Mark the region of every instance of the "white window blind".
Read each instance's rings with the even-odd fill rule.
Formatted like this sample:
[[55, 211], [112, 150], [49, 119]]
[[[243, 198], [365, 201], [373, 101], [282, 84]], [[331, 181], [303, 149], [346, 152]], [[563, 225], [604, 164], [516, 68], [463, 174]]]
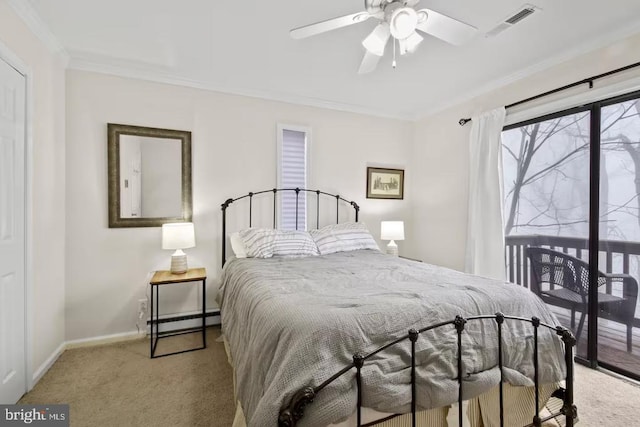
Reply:
[[[279, 161], [279, 184], [280, 188], [288, 189], [299, 188], [307, 188], [307, 144], [308, 136], [306, 131], [289, 129], [282, 127], [279, 140], [281, 141]], [[296, 193], [293, 191], [285, 191], [280, 193], [280, 228], [286, 230], [306, 230], [306, 210], [307, 206], [306, 201], [306, 192], [300, 192], [298, 195], [297, 212], [297, 223], [296, 220]]]

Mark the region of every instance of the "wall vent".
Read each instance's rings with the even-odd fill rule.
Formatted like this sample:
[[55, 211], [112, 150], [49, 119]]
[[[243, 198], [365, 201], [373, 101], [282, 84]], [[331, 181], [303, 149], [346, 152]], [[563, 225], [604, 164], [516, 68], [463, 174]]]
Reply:
[[512, 14], [501, 22], [495, 27], [486, 33], [486, 37], [492, 37], [508, 29], [517, 23], [530, 16], [534, 13], [542, 10], [538, 7], [531, 4], [526, 4], [519, 8], [516, 12]]

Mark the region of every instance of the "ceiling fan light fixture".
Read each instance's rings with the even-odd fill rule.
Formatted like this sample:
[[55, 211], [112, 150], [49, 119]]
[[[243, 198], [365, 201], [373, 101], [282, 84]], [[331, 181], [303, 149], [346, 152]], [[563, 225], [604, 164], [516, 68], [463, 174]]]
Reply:
[[384, 22], [374, 28], [374, 29], [364, 40], [362, 44], [365, 48], [369, 52], [378, 56], [383, 56], [386, 45], [390, 34], [389, 29], [389, 25]]
[[372, 18], [380, 22], [361, 43], [366, 50], [358, 72], [362, 74], [373, 71], [384, 55], [389, 39], [393, 36], [393, 62], [394, 68], [396, 63], [396, 46], [402, 55], [413, 52], [421, 43], [423, 39], [423, 33], [453, 45], [461, 45], [470, 41], [479, 32], [476, 27], [433, 10], [425, 8], [416, 10], [421, 0], [365, 0], [365, 10], [347, 15], [325, 20], [295, 28], [290, 31], [291, 38], [301, 39], [364, 22]]
[[393, 11], [389, 20], [391, 34], [397, 39], [401, 40], [407, 38], [414, 32], [418, 22], [418, 14], [413, 8], [403, 7], [404, 8], [399, 8]]
[[401, 55], [408, 53], [413, 53], [417, 48], [423, 40], [423, 37], [418, 34], [415, 30], [410, 36], [405, 39], [399, 41]]

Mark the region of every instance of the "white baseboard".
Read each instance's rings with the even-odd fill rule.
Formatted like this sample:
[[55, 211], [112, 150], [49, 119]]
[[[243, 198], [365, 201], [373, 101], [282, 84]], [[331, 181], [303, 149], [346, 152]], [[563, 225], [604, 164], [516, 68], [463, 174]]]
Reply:
[[65, 349], [68, 349], [106, 344], [136, 339], [143, 337], [136, 331], [130, 331], [128, 332], [121, 333], [80, 339], [68, 341], [67, 340]]
[[[29, 391], [35, 386], [44, 375], [58, 359], [65, 350], [69, 349], [101, 345], [144, 338], [150, 334], [150, 329], [147, 325], [146, 334], [134, 331], [73, 340], [63, 342], [33, 374], [33, 380], [30, 386]], [[159, 332], [167, 332], [191, 328], [198, 328], [201, 324], [201, 319], [188, 319], [185, 320], [163, 323], [159, 325]], [[206, 317], [206, 326], [218, 325], [221, 323], [219, 315]], [[200, 314], [200, 312], [180, 313], [180, 315]], [[171, 315], [166, 316], [160, 316], [160, 318], [171, 317]]]
[[32, 381], [30, 385], [29, 392], [51, 367], [57, 360], [64, 351], [66, 347], [66, 342], [62, 342], [54, 351], [44, 363], [34, 372]]

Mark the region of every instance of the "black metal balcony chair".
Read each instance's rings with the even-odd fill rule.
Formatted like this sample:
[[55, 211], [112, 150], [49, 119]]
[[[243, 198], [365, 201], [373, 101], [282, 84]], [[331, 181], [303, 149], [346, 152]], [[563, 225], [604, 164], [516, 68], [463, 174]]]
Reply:
[[[576, 332], [576, 339], [580, 338], [588, 307], [589, 267], [588, 263], [573, 256], [546, 248], [536, 247], [527, 247], [526, 252], [530, 260], [533, 273], [532, 290], [540, 296], [542, 300], [549, 304], [571, 309], [571, 327], [575, 329], [575, 312], [580, 310], [581, 314], [578, 328]], [[632, 352], [632, 332], [638, 293], [638, 285], [636, 279], [627, 274], [611, 274], [598, 271], [598, 287], [617, 281], [623, 283], [622, 297], [616, 296], [602, 292], [598, 292], [599, 317], [619, 322], [625, 324], [627, 328], [627, 351]], [[542, 290], [541, 284], [550, 283], [552, 290]]]

